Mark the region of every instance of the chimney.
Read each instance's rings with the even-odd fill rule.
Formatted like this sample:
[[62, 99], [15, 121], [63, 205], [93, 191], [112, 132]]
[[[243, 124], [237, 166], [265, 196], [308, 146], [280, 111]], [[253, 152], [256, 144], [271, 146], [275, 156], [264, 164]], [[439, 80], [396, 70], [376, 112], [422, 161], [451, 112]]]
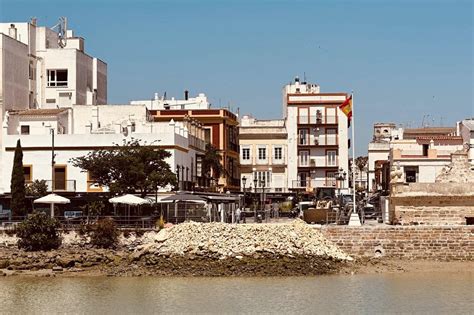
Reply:
[[186, 90], [184, 92], [184, 99], [187, 101], [189, 98], [189, 92], [190, 91]]
[[11, 24], [9, 30], [9, 36], [15, 39], [16, 41], [17, 37], [17, 29], [14, 24]]

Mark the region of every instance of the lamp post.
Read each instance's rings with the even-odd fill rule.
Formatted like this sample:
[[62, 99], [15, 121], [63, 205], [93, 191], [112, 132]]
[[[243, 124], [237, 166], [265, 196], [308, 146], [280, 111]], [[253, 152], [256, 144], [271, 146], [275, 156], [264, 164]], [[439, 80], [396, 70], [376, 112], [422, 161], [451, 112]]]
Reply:
[[[255, 200], [257, 197], [257, 187], [258, 181], [256, 177], [255, 177], [253, 181], [254, 183], [254, 188], [255, 196]], [[254, 207], [254, 222], [256, 222], [257, 216], [257, 207]]]
[[55, 172], [54, 173], [55, 165], [55, 155], [56, 157], [55, 150], [55, 145], [54, 141], [55, 129], [51, 127], [50, 131], [52, 139], [51, 145], [52, 153], [51, 159], [52, 175], [51, 188], [51, 192], [54, 193], [55, 180], [54, 176]]

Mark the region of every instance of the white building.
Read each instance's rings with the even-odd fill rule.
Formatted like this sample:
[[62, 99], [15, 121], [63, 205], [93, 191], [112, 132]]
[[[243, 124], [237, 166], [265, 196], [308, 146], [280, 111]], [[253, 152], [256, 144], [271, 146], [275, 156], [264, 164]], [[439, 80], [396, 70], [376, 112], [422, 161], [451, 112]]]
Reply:
[[184, 93], [184, 99], [175, 99], [173, 96], [170, 100], [166, 98], [166, 93], [160, 97], [158, 93], [155, 93], [154, 97], [148, 100], [134, 100], [129, 103], [132, 104], [141, 104], [146, 105], [147, 108], [151, 110], [163, 110], [170, 109], [174, 110], [205, 109], [210, 109], [210, 104], [207, 97], [204, 93], [200, 93], [195, 97], [189, 97], [189, 92], [186, 90]]
[[321, 93], [318, 85], [302, 82], [298, 78], [283, 88], [283, 114], [286, 119], [286, 127], [288, 134], [288, 189], [304, 189], [310, 191], [317, 187], [333, 187], [348, 188], [348, 177], [344, 182], [335, 180], [335, 173], [340, 169], [349, 175], [348, 162], [348, 117], [338, 108], [348, 97], [348, 93]]
[[401, 138], [403, 134], [403, 130], [396, 127], [396, 124], [392, 123], [375, 123], [373, 129], [373, 139], [368, 146], [368, 161], [367, 165], [368, 169], [368, 190], [369, 192], [382, 189], [381, 185], [376, 183], [376, 171], [380, 174], [382, 164], [388, 161], [390, 150], [390, 142]]
[[421, 183], [434, 183], [437, 176], [441, 173], [442, 169], [451, 163], [451, 154], [464, 148], [461, 136], [451, 135], [433, 135], [430, 131], [425, 130], [427, 135], [422, 135], [421, 131], [424, 129], [435, 129], [437, 128], [420, 128], [420, 130], [412, 129], [413, 133], [409, 134], [416, 134], [415, 140], [407, 134], [408, 128], [404, 132], [405, 138], [391, 141], [389, 159], [392, 171], [398, 171], [401, 176], [397, 182], [410, 183], [418, 182]]
[[[0, 184], [0, 193], [10, 193], [10, 184], [15, 146], [19, 138], [23, 149], [23, 159], [26, 181], [41, 180], [46, 180], [50, 188], [54, 185], [54, 190], [61, 192], [96, 192], [107, 189], [93, 185], [90, 176], [71, 164], [70, 159], [86, 155], [91, 151], [113, 146], [133, 138], [138, 139], [144, 143], [168, 150], [172, 155], [167, 160], [171, 167], [172, 171], [176, 171], [174, 166], [179, 165], [183, 168], [179, 178], [181, 187], [185, 187], [196, 178], [197, 169], [196, 164], [196, 153], [204, 153], [204, 131], [196, 125], [189, 131], [186, 122], [152, 122], [145, 105], [105, 105], [93, 106], [78, 105], [68, 108], [44, 109], [34, 109], [10, 112], [6, 114], [3, 124], [1, 153]], [[50, 132], [54, 132], [54, 143], [55, 163], [52, 167], [52, 144], [53, 138]]]
[[88, 105], [107, 104], [107, 65], [99, 59], [89, 56], [85, 51], [83, 38], [75, 36], [72, 30], [67, 29], [67, 18], [61, 18], [59, 24], [53, 29], [37, 25], [37, 20], [33, 19], [29, 22], [16, 22], [0, 23], [0, 71], [1, 75], [0, 96], [3, 100], [3, 110], [16, 110], [32, 108], [45, 108], [68, 107], [74, 104]]
[[240, 161], [240, 166], [241, 178], [246, 178], [246, 190], [255, 191], [251, 188], [256, 178], [257, 188], [265, 187], [265, 192], [270, 193], [277, 193], [288, 192], [287, 167], [287, 160], [288, 156], [287, 145], [287, 133], [284, 119], [273, 120], [259, 120], [247, 115], [240, 120], [239, 133]]

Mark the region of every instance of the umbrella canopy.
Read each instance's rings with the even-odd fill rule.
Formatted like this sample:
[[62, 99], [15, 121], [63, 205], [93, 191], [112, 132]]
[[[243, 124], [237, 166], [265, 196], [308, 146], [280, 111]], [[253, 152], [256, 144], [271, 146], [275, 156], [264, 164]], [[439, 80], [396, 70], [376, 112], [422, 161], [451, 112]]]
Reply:
[[34, 199], [34, 203], [57, 204], [65, 204], [70, 203], [70, 200], [64, 197], [52, 193], [35, 200]]
[[70, 203], [70, 200], [64, 197], [52, 193], [37, 199], [33, 201], [35, 202], [33, 203], [41, 203], [50, 204], [51, 210], [51, 216], [53, 219], [54, 215], [54, 204], [66, 204]]
[[145, 204], [149, 203], [149, 201], [145, 199], [129, 194], [127, 194], [122, 196], [116, 197], [109, 199], [109, 202], [115, 204], [138, 205]]
[[175, 195], [174, 195], [161, 199], [161, 201], [176, 201], [174, 202], [183, 201], [188, 201], [203, 202], [207, 201], [203, 198], [199, 196], [191, 194], [177, 194]]

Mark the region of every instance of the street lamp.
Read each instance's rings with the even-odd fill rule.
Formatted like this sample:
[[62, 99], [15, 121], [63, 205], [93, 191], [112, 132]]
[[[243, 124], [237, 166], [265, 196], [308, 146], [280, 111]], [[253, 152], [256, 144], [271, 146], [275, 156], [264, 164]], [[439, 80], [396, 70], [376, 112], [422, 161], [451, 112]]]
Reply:
[[243, 199], [244, 200], [243, 207], [243, 211], [245, 211], [246, 203], [245, 195], [246, 183], [247, 178], [244, 175], [242, 178], [243, 192], [243, 196], [244, 194]]

